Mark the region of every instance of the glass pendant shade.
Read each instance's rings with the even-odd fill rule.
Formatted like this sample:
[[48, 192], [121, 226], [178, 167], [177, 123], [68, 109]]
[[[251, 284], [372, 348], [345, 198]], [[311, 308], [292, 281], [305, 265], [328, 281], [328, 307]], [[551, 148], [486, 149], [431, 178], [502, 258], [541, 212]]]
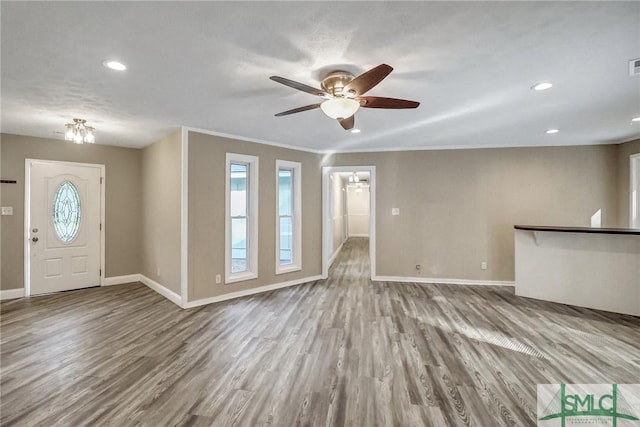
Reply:
[[74, 125], [72, 124], [68, 124], [66, 125], [65, 140], [69, 141], [73, 141], [75, 136]]
[[328, 116], [334, 119], [342, 119], [350, 117], [359, 109], [360, 105], [358, 101], [352, 99], [344, 98], [334, 98], [323, 102], [320, 106], [323, 112]]
[[87, 126], [86, 131], [84, 138], [84, 142], [90, 143], [94, 143], [95, 142], [95, 138], [93, 132], [94, 129], [92, 127], [88, 127]]

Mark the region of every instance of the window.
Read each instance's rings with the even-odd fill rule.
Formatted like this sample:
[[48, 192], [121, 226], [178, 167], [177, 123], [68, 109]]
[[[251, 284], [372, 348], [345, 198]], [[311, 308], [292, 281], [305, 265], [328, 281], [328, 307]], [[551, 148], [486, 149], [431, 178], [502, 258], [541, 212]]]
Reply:
[[70, 243], [76, 238], [79, 231], [81, 216], [81, 210], [79, 193], [74, 185], [69, 181], [64, 181], [55, 191], [52, 212], [53, 228], [59, 240], [63, 243]]
[[258, 157], [227, 153], [226, 164], [226, 225], [225, 252], [226, 256], [225, 277], [225, 282], [229, 283], [256, 278], [258, 257], [257, 245], [258, 227]]
[[276, 274], [300, 270], [301, 266], [301, 163], [276, 160], [276, 211]]

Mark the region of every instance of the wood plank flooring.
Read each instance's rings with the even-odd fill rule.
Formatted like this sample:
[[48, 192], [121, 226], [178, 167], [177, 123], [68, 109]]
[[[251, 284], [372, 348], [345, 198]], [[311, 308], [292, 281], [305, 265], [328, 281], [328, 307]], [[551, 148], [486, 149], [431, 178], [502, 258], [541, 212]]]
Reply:
[[349, 239], [332, 269], [330, 279], [184, 311], [139, 283], [2, 302], [0, 306], [0, 421], [3, 426], [136, 426], [290, 426], [299, 425], [346, 426], [535, 426], [537, 383], [640, 383], [640, 318], [518, 298], [510, 288], [370, 282], [366, 238]]

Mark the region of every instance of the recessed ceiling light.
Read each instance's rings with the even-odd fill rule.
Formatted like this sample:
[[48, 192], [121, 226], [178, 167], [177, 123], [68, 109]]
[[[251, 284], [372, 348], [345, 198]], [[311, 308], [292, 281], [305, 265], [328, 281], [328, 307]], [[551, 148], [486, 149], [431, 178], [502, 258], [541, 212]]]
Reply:
[[532, 90], [539, 91], [547, 90], [553, 86], [553, 84], [549, 82], [540, 82], [531, 87]]
[[640, 122], [640, 116], [639, 116], [632, 118], [631, 121], [634, 122]]
[[545, 132], [548, 134], [555, 134], [559, 132], [559, 129], [549, 129]]
[[123, 71], [127, 69], [126, 65], [118, 61], [112, 60], [105, 60], [102, 62], [103, 66], [104, 66], [110, 69], [118, 71]]
[[355, 128], [351, 130], [351, 134], [352, 133], [356, 134], [361, 132], [361, 130], [356, 128]]

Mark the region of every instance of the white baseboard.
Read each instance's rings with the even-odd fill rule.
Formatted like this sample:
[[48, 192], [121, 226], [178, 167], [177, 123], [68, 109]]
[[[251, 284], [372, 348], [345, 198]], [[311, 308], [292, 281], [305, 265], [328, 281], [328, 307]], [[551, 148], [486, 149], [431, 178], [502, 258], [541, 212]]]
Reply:
[[110, 286], [130, 283], [137, 282], [141, 282], [140, 274], [131, 274], [129, 275], [117, 276], [109, 277], [105, 278], [104, 285], [102, 286]]
[[343, 246], [343, 242], [332, 255], [328, 263], [328, 267], [332, 267], [331, 266], [337, 257], [341, 250]]
[[182, 299], [180, 295], [149, 278], [141, 274], [139, 276], [139, 281], [177, 305], [182, 308]]
[[323, 278], [319, 275], [298, 279], [259, 287], [225, 294], [213, 297], [187, 302], [184, 308], [191, 308], [218, 302], [256, 294], [297, 285], [304, 283], [320, 280]]
[[348, 238], [349, 237], [367, 237], [368, 239], [369, 235], [369, 234], [349, 234]]
[[440, 284], [472, 285], [487, 286], [515, 286], [515, 281], [502, 281], [480, 280], [460, 279], [438, 278], [412, 277], [390, 276], [376, 276], [371, 279], [375, 281], [402, 282], [407, 283], [417, 283]]
[[25, 296], [25, 292], [24, 288], [13, 288], [15, 289], [1, 290], [0, 291], [0, 300], [5, 300], [21, 298]]

